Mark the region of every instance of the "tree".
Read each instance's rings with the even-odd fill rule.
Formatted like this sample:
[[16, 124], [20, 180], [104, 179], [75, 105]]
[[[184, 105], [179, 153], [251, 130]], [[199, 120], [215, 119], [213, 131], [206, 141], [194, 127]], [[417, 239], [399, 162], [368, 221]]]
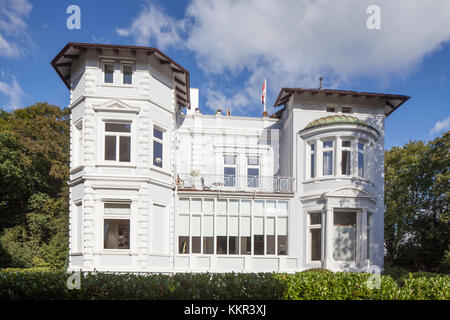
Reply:
[[45, 103], [37, 103], [26, 108], [15, 110], [11, 112], [0, 111], [0, 182], [0, 250], [0, 266], [30, 267], [47, 265], [60, 266], [64, 264], [68, 245], [68, 189], [66, 183], [69, 176], [69, 119], [70, 111]]
[[427, 144], [421, 141], [409, 143], [402, 147], [394, 147], [385, 153], [385, 234], [386, 264], [395, 266], [432, 271], [438, 271], [442, 260], [449, 245], [450, 235], [449, 229], [450, 171], [450, 131]]

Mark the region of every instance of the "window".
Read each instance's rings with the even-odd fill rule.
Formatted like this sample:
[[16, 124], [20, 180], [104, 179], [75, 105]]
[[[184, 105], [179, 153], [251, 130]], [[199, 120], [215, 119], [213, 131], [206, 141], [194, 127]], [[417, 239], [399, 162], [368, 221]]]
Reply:
[[342, 153], [341, 166], [341, 174], [344, 175], [350, 175], [351, 173], [351, 141], [347, 141], [346, 140], [342, 141]]
[[367, 213], [367, 259], [371, 260], [370, 259], [370, 252], [371, 236], [371, 232], [372, 226], [371, 228], [372, 222], [372, 215], [371, 213]]
[[336, 112], [336, 108], [334, 107], [327, 107], [326, 111], [327, 109], [327, 112]]
[[233, 187], [235, 186], [236, 174], [236, 156], [234, 155], [224, 155], [224, 185], [229, 187]]
[[309, 213], [309, 228], [310, 250], [310, 261], [321, 261], [322, 231], [322, 212]]
[[104, 82], [107, 83], [113, 83], [114, 81], [114, 76], [113, 78], [114, 72], [114, 64], [112, 63], [106, 63], [103, 65], [104, 77]]
[[104, 159], [109, 161], [130, 162], [131, 150], [131, 123], [107, 122], [105, 124], [105, 148]]
[[352, 113], [352, 109], [349, 107], [342, 107], [342, 113]]
[[247, 187], [250, 188], [258, 188], [259, 186], [259, 175], [260, 171], [259, 166], [259, 157], [250, 157], [250, 155], [247, 159]]
[[123, 64], [122, 66], [123, 84], [132, 84], [132, 77], [133, 69], [133, 65], [129, 64]]
[[161, 168], [163, 167], [163, 139], [164, 133], [161, 129], [157, 128], [153, 128], [153, 165], [154, 165]]
[[104, 203], [104, 249], [130, 249], [130, 203]]
[[364, 177], [364, 144], [362, 143], [358, 143], [358, 174], [360, 177]]
[[310, 147], [310, 177], [313, 178], [315, 177], [315, 144], [311, 144]]
[[[183, 254], [190, 254], [245, 255], [288, 255], [288, 200], [219, 199], [197, 198], [181, 198], [178, 202], [177, 228], [178, 242], [178, 253]], [[258, 202], [258, 206], [253, 205]]]
[[344, 212], [338, 211], [333, 213], [334, 223], [334, 247], [333, 254], [334, 260], [339, 261], [354, 261], [356, 256], [356, 223], [357, 217], [356, 212]]
[[333, 141], [324, 141], [323, 144], [323, 176], [329, 175], [333, 175]]

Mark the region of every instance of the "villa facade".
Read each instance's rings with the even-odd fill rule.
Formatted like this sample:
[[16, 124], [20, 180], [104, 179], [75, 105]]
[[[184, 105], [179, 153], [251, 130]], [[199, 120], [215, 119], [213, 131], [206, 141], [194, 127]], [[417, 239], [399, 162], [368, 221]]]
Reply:
[[219, 110], [213, 115], [201, 114], [198, 103], [198, 89], [190, 88], [188, 71], [156, 48], [102, 44], [68, 43], [52, 61], [52, 65], [70, 91], [71, 125], [70, 185], [70, 247], [69, 270], [125, 272], [296, 272], [311, 268], [325, 268], [335, 271], [363, 271], [372, 266], [383, 267], [384, 153], [385, 118], [410, 97], [400, 95], [321, 89], [282, 88], [276, 100], [277, 112], [269, 116], [245, 117], [230, 115]]

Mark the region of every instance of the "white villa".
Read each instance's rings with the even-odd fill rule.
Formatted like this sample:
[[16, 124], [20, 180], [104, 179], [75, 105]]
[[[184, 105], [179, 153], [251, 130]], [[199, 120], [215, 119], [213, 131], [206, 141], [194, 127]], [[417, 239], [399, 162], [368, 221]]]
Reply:
[[83, 43], [68, 43], [50, 63], [70, 91], [71, 125], [70, 186], [70, 271], [152, 272], [163, 273], [192, 272], [296, 272], [311, 268], [325, 268], [335, 271], [364, 271], [370, 266], [383, 267], [384, 147], [385, 119], [410, 97], [399, 95], [323, 89], [282, 88], [276, 100], [277, 113], [255, 117], [234, 116], [220, 110], [211, 116], [200, 113], [198, 89], [190, 88], [189, 72], [158, 49], [149, 47]]

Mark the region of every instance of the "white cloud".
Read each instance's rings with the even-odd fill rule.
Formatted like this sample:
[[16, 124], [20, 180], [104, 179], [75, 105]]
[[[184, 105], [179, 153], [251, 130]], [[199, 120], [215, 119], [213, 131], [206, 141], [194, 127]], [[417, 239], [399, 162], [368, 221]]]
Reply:
[[0, 0], [0, 56], [17, 57], [23, 54], [23, 51], [18, 43], [24, 40], [29, 41], [29, 37], [26, 31], [28, 27], [27, 23], [25, 21], [32, 9], [32, 5], [26, 0]]
[[437, 121], [434, 126], [430, 131], [429, 134], [431, 135], [442, 132], [443, 131], [450, 130], [450, 116], [447, 117], [447, 118], [441, 121]]
[[[333, 88], [345, 85], [347, 90], [351, 80], [361, 76], [377, 77], [381, 80], [406, 77], [422, 60], [425, 56], [440, 48], [443, 43], [450, 40], [450, 1], [444, 0], [427, 1], [417, 0], [377, 0], [376, 4], [381, 8], [381, 30], [369, 30], [365, 24], [369, 15], [365, 12], [369, 5], [374, 4], [372, 0], [316, 0], [287, 0], [283, 1], [245, 0], [222, 0], [218, 1], [192, 0], [188, 6], [185, 17], [179, 20], [174, 19], [152, 5], [144, 9], [129, 28], [116, 30], [120, 35], [134, 37], [139, 44], [147, 44], [151, 41], [162, 47], [176, 46], [191, 50], [196, 55], [198, 64], [208, 79], [207, 95], [208, 103], [214, 111], [218, 104], [227, 104], [221, 108], [260, 109], [259, 97], [263, 79], [268, 78], [268, 103], [273, 102], [281, 87], [318, 87], [318, 77], [323, 75], [325, 87]], [[219, 80], [225, 73], [245, 78], [244, 88], [235, 86], [231, 83], [226, 86]]]
[[5, 107], [8, 109], [13, 109], [20, 108], [21, 106], [21, 101], [24, 95], [24, 93], [22, 90], [15, 77], [13, 75], [11, 83], [0, 81], [0, 92], [3, 96], [7, 98], [8, 100], [7, 104], [5, 105], [2, 103], [1, 107]]
[[160, 9], [154, 5], [150, 5], [147, 7], [143, 8], [138, 17], [134, 19], [134, 20], [129, 28], [116, 28], [117, 33], [122, 36], [131, 36], [135, 38], [136, 42], [140, 45], [150, 45], [151, 41], [156, 41], [156, 46], [162, 49], [172, 46], [180, 44], [181, 42], [180, 32], [184, 30], [184, 20], [176, 20], [167, 15]]

